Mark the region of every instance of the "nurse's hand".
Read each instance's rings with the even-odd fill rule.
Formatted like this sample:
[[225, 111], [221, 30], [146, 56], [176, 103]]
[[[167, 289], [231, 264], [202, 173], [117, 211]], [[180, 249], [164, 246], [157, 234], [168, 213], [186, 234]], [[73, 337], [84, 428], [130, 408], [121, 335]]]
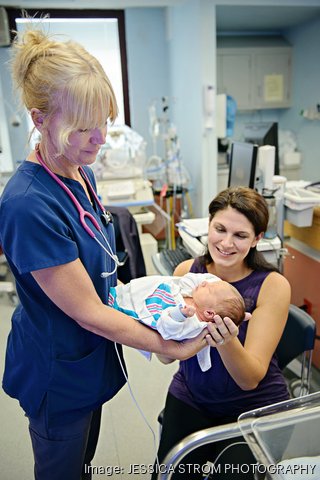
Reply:
[[185, 360], [197, 354], [201, 350], [208, 345], [206, 338], [209, 332], [206, 327], [198, 336], [193, 338], [180, 341], [170, 341], [170, 356], [157, 354], [158, 359], [163, 363], [167, 364], [172, 362], [175, 360]]
[[[207, 327], [208, 333], [206, 337], [207, 344], [212, 347], [219, 347], [226, 344], [231, 340], [238, 335], [239, 331], [238, 327], [235, 324], [229, 317], [224, 317], [223, 319], [218, 315], [214, 315], [213, 322], [209, 322]], [[247, 320], [247, 318], [244, 319]]]

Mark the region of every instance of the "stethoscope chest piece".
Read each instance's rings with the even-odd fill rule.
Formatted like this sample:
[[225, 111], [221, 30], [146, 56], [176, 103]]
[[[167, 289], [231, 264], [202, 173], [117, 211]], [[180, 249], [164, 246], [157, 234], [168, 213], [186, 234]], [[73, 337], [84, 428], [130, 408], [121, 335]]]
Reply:
[[106, 226], [110, 223], [113, 223], [113, 217], [110, 211], [104, 211], [101, 215], [101, 220], [104, 225], [105, 226]]

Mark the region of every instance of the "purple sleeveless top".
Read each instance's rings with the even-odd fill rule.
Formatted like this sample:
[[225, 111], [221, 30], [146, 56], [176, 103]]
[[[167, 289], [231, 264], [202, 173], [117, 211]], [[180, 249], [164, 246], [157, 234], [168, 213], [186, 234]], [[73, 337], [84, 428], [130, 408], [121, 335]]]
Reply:
[[[236, 384], [225, 368], [218, 352], [214, 347], [210, 349], [212, 367], [206, 372], [201, 371], [196, 356], [180, 362], [179, 369], [174, 376], [169, 389], [170, 393], [182, 401], [214, 417], [237, 417], [243, 412], [288, 399], [289, 395], [284, 377], [278, 366], [276, 356], [272, 357], [268, 370], [264, 378], [254, 390], [244, 391]], [[244, 298], [246, 306], [246, 311], [251, 312], [256, 308], [256, 303], [262, 283], [270, 272], [266, 271], [254, 271], [246, 277], [232, 284]], [[200, 264], [199, 259], [195, 259], [190, 271], [196, 273], [207, 273], [206, 266]], [[243, 322], [239, 328], [239, 340], [243, 345], [246, 335], [248, 322]]]

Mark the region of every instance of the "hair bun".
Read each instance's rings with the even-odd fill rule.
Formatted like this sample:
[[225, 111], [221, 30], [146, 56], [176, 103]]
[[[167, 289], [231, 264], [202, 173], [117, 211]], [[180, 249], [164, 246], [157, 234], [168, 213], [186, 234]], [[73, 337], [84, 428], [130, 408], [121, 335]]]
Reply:
[[52, 44], [47, 35], [42, 31], [37, 29], [37, 30], [26, 29], [23, 33], [18, 33], [13, 44], [14, 61], [12, 63], [12, 72], [13, 80], [19, 88], [20, 87], [27, 75], [31, 65], [37, 58], [44, 56]]

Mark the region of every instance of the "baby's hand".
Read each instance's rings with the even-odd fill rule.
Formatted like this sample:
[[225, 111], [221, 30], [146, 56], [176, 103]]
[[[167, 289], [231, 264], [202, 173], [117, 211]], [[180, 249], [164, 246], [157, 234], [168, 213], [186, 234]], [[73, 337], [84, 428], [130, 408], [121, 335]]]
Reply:
[[195, 314], [196, 310], [195, 307], [194, 307], [190, 305], [184, 305], [180, 307], [181, 314], [182, 313], [185, 317], [191, 317]]

